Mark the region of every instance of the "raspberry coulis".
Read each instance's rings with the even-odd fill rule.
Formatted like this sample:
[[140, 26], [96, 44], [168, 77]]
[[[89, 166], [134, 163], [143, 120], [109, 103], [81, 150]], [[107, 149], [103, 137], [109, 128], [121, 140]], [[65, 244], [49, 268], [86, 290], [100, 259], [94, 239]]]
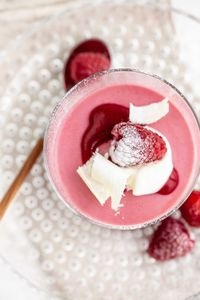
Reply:
[[118, 104], [113, 104], [109, 103], [107, 104], [103, 104], [98, 106], [92, 110], [89, 116], [89, 124], [82, 138], [81, 146], [83, 163], [85, 163], [92, 155], [95, 152], [96, 148], [112, 139], [112, 135], [111, 132], [114, 126], [118, 123], [128, 120], [129, 112], [128, 108]]

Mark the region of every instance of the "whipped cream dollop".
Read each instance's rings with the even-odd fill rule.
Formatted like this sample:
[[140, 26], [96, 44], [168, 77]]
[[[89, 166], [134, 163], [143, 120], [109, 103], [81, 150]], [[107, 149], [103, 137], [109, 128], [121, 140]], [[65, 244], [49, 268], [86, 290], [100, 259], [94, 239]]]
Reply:
[[[110, 196], [111, 200], [111, 208], [116, 211], [119, 209], [121, 200], [125, 189], [131, 190], [134, 196], [140, 196], [155, 193], [159, 191], [167, 181], [173, 169], [172, 151], [171, 150], [170, 144], [166, 137], [158, 131], [148, 126], [144, 126], [147, 131], [151, 131], [163, 139], [166, 148], [162, 158], [146, 163], [132, 165], [124, 167], [124, 156], [120, 157], [121, 153], [117, 158], [114, 150], [116, 145], [112, 142], [109, 151], [109, 155], [113, 161], [107, 160], [109, 159], [97, 152], [82, 166], [77, 169], [79, 175], [102, 206]], [[152, 123], [157, 121], [166, 115], [169, 110], [169, 104], [167, 98], [162, 101], [145, 106], [138, 107], [130, 105], [130, 121], [132, 122], [137, 120], [137, 124], [147, 124], [151, 121]], [[155, 112], [155, 120], [153, 117], [153, 109]], [[136, 115], [139, 110], [139, 113], [137, 117], [132, 115]], [[145, 116], [146, 114], [146, 121], [145, 122]]]

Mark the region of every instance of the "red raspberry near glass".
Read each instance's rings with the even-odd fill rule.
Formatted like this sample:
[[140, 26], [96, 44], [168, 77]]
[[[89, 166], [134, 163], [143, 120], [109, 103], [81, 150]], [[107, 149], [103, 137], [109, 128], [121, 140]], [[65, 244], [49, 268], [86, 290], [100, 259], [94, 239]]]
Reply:
[[[79, 55], [81, 53], [91, 53], [100, 54], [107, 58], [107, 59], [110, 63], [111, 59], [111, 57], [107, 46], [104, 42], [99, 39], [92, 38], [92, 39], [85, 40], [80, 43], [73, 49], [72, 50], [66, 62], [64, 70], [64, 77], [65, 87], [68, 89], [72, 87], [78, 81], [74, 81], [73, 77], [72, 79], [71, 68], [71, 64], [75, 57]], [[99, 70], [95, 70], [94, 74], [95, 73]]]
[[157, 260], [162, 261], [172, 259], [183, 256], [190, 252], [193, 249], [195, 242], [190, 236], [189, 232], [185, 226], [182, 222], [171, 217], [165, 219], [157, 229], [154, 233], [149, 245], [148, 250], [148, 254]]
[[180, 208], [182, 215], [187, 222], [192, 226], [196, 227], [200, 227], [200, 191], [194, 190], [183, 205]]
[[110, 67], [110, 62], [108, 58], [104, 55], [100, 53], [86, 52], [84, 53], [80, 53], [74, 57], [74, 58], [71, 62], [70, 68], [71, 72], [71, 76], [74, 81], [74, 82], [78, 82], [86, 78], [95, 73], [106, 70]]

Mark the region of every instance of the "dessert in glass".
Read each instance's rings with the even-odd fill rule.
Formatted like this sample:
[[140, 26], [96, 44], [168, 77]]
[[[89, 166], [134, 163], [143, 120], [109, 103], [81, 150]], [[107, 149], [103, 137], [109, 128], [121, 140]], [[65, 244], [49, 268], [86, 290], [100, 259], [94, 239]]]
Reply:
[[131, 229], [140, 228], [154, 223], [165, 218], [180, 206], [191, 192], [199, 172], [200, 164], [199, 150], [200, 146], [200, 131], [197, 119], [189, 104], [182, 94], [173, 86], [159, 77], [131, 69], [115, 69], [97, 73], [82, 81], [67, 92], [65, 96], [54, 109], [45, 136], [44, 158], [48, 174], [56, 192], [68, 207], [95, 223], [106, 227], [120, 229]]

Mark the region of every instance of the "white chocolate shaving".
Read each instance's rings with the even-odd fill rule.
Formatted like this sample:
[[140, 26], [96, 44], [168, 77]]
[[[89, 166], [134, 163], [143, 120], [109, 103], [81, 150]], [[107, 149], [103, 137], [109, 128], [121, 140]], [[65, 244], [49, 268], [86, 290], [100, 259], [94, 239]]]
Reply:
[[148, 105], [142, 106], [135, 106], [132, 104], [130, 104], [129, 116], [129, 120], [133, 123], [142, 124], [150, 124], [155, 122], [159, 120], [165, 116], [169, 111], [169, 107], [168, 98], [166, 98], [162, 100], [163, 101], [153, 103]]

